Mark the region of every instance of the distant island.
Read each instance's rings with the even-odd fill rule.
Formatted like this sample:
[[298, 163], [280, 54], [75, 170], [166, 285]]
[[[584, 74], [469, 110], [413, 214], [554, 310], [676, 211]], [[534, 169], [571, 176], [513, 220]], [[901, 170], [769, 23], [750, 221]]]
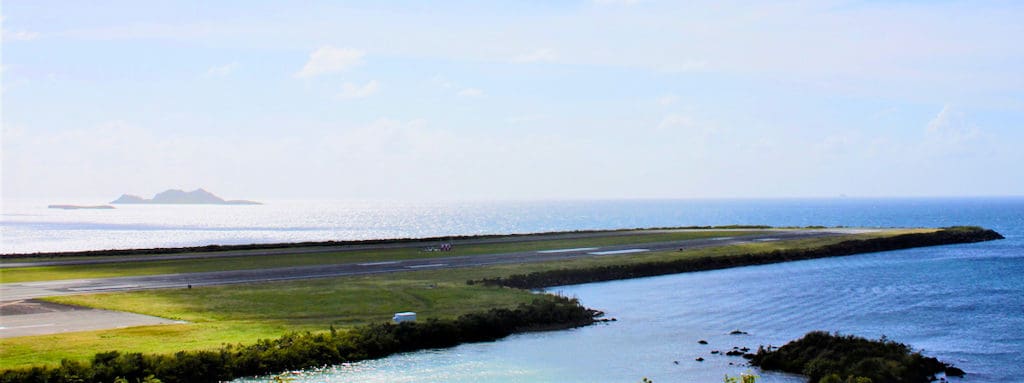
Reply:
[[201, 204], [224, 205], [261, 205], [262, 203], [253, 201], [243, 200], [225, 200], [201, 188], [188, 192], [176, 189], [171, 189], [157, 194], [151, 199], [145, 199], [141, 197], [133, 195], [125, 194], [110, 203], [113, 204]]
[[81, 205], [59, 204], [54, 204], [52, 205], [48, 205], [48, 208], [55, 209], [73, 210], [84, 209], [114, 209], [114, 206], [106, 205]]

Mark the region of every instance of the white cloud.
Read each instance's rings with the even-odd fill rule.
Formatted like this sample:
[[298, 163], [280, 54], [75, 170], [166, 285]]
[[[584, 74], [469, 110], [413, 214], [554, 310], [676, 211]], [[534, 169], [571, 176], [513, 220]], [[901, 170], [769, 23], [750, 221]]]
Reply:
[[710, 65], [707, 61], [687, 58], [682, 58], [662, 63], [656, 64], [655, 67], [662, 72], [671, 73], [682, 73], [706, 70], [711, 69]]
[[460, 97], [475, 98], [484, 96], [485, 94], [483, 91], [477, 88], [466, 88], [461, 90], [456, 94]]
[[[874, 145], [870, 145], [863, 143], [859, 132], [855, 130], [836, 132], [825, 137], [819, 141], [811, 144], [808, 149], [819, 156], [842, 157], [867, 156], [871, 149], [877, 149]], [[795, 147], [801, 145], [791, 145]]]
[[639, 0], [594, 0], [594, 3], [608, 5], [633, 5], [639, 3]]
[[436, 75], [431, 78], [431, 82], [444, 89], [448, 89], [452, 88], [456, 86], [455, 84], [444, 77], [440, 75]]
[[347, 82], [342, 85], [342, 91], [338, 96], [344, 99], [355, 99], [367, 97], [377, 92], [379, 85], [376, 80], [372, 80], [363, 85], [359, 85]]
[[517, 56], [513, 60], [514, 62], [523, 63], [548, 62], [555, 61], [557, 58], [557, 56], [552, 49], [541, 49]]
[[359, 50], [347, 48], [339, 48], [331, 46], [323, 46], [310, 54], [309, 60], [295, 76], [301, 78], [307, 78], [325, 74], [335, 73], [343, 71], [358, 65], [362, 63], [365, 52]]
[[226, 76], [232, 73], [236, 69], [238, 65], [235, 61], [224, 65], [216, 66], [210, 68], [206, 71], [207, 76], [220, 77]]
[[[264, 19], [242, 19], [229, 22], [157, 25], [137, 23], [94, 29], [50, 33], [46, 36], [83, 35], [92, 38], [166, 38], [198, 40], [220, 45], [235, 44], [252, 38], [250, 45], [293, 46], [295, 41], [327, 41], [338, 36], [360, 36], [363, 45], [383, 47], [392, 56], [465, 61], [543, 58], [545, 50], [558, 53], [559, 61], [573, 64], [632, 67], [672, 72], [701, 70], [740, 75], [764, 76], [807, 84], [821, 84], [847, 92], [898, 94], [921, 99], [943, 90], [963, 94], [993, 88], [1012, 91], [1020, 88], [1022, 78], [1018, 66], [1022, 51], [1013, 37], [1024, 33], [1021, 6], [979, 6], [966, 2], [879, 2], [839, 7], [828, 1], [744, 2], [689, 1], [684, 6], [675, 2], [639, 2], [635, 0], [591, 0], [594, 5], [634, 4], [643, 6], [600, 6], [566, 14], [550, 14], [525, 22], [520, 16], [463, 18], [445, 12], [472, 12], [453, 6], [427, 17], [417, 12], [324, 12], [319, 8], [305, 11], [304, 17], [290, 17], [272, 22]], [[543, 51], [534, 52], [538, 41], [543, 41]], [[1017, 102], [1011, 97], [999, 97], [1007, 102]]]
[[674, 148], [681, 149], [690, 157], [695, 158], [706, 157], [715, 152], [725, 152], [734, 144], [726, 142], [716, 125], [703, 121], [699, 121], [688, 115], [672, 113], [665, 116], [655, 128], [657, 134], [653, 135], [661, 144], [668, 144]]
[[13, 32], [6, 30], [2, 30], [2, 39], [5, 41], [28, 41], [37, 39], [41, 35], [37, 32], [28, 31], [22, 30]]
[[442, 89], [447, 90], [459, 89], [455, 94], [460, 97], [473, 98], [482, 97], [486, 95], [484, 91], [478, 88], [472, 87], [465, 87], [440, 75], [435, 75], [430, 81]]
[[664, 117], [657, 127], [658, 130], [666, 131], [669, 130], [674, 131], [685, 130], [689, 130], [696, 127], [692, 118], [683, 115], [671, 114]]
[[950, 105], [945, 105], [936, 116], [926, 125], [926, 130], [928, 134], [940, 134], [944, 131], [952, 129], [955, 122], [954, 120], [959, 120], [961, 116], [960, 115], [954, 116], [955, 112], [952, 111]]
[[983, 136], [980, 130], [968, 121], [964, 113], [947, 104], [926, 126], [923, 147], [925, 153], [941, 155], [958, 154], [967, 154], [975, 152], [974, 146]]
[[526, 115], [513, 116], [505, 119], [505, 122], [512, 125], [535, 124], [548, 118], [545, 114], [528, 114]]
[[679, 97], [673, 94], [667, 94], [662, 96], [657, 99], [657, 103], [662, 106], [668, 106], [673, 104], [677, 102]]

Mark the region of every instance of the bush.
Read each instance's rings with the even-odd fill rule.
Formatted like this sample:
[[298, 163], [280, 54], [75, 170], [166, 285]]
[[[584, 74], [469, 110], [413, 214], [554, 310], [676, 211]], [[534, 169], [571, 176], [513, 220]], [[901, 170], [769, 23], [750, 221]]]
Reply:
[[914, 351], [907, 345], [889, 340], [884, 337], [878, 340], [871, 340], [850, 335], [844, 336], [819, 331], [815, 331], [774, 351], [759, 349], [751, 360], [751, 364], [758, 366], [765, 370], [778, 370], [793, 373], [799, 373], [808, 376], [810, 382], [827, 383], [926, 383], [934, 380], [934, 375], [943, 371], [950, 366], [930, 357], [926, 357]]

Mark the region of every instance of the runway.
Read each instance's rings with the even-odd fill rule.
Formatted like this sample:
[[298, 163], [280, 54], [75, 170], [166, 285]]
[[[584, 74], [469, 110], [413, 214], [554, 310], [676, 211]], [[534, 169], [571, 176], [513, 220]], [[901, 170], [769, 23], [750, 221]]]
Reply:
[[818, 230], [779, 231], [764, 234], [611, 246], [517, 252], [479, 255], [323, 265], [247, 270], [242, 270], [88, 279], [11, 283], [0, 284], [0, 303], [53, 296], [168, 288], [175, 288], [278, 281], [403, 272], [430, 269], [447, 269], [493, 265], [554, 261], [585, 257], [612, 256], [653, 251], [681, 250], [759, 242], [836, 236], [850, 234], [848, 230], [839, 229], [831, 230]]
[[[491, 237], [443, 239], [443, 238], [375, 243], [355, 243], [331, 245], [315, 244], [304, 246], [275, 247], [270, 243], [267, 248], [247, 249], [200, 250], [163, 254], [142, 254], [149, 249], [137, 249], [138, 255], [90, 255], [52, 256], [45, 255], [31, 256], [16, 256], [8, 259], [0, 258], [0, 269], [32, 267], [141, 262], [194, 259], [270, 256], [380, 250], [404, 248], [415, 248], [432, 247], [444, 242], [451, 242], [460, 246], [486, 244], [509, 243], [612, 237], [678, 232], [692, 232], [707, 231], [708, 229], [685, 229], [608, 230], [602, 231], [564, 232], [506, 235]], [[709, 229], [714, 232], [745, 231], [771, 231], [779, 229], [719, 229]], [[132, 250], [116, 250], [132, 252]]]

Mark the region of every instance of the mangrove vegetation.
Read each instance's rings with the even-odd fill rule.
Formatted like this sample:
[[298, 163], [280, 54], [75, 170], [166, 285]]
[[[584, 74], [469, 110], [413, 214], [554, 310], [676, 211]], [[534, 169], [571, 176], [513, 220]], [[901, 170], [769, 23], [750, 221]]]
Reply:
[[821, 331], [814, 331], [777, 349], [771, 350], [760, 348], [751, 360], [751, 364], [766, 370], [773, 370], [806, 375], [811, 383], [926, 383], [935, 380], [935, 374], [942, 373], [952, 376], [962, 376], [964, 371], [931, 357], [927, 357], [905, 345], [885, 338], [875, 340], [849, 335], [844, 336]]

